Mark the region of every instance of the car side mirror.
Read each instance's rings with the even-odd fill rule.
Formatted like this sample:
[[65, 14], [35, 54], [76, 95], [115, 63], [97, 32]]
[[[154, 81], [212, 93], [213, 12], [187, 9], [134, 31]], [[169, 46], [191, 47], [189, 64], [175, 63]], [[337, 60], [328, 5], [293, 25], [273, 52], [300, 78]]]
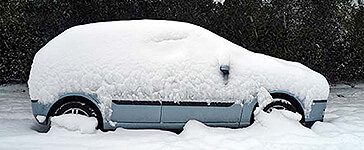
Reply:
[[220, 67], [220, 71], [221, 71], [225, 81], [226, 80], [227, 80], [229, 75], [229, 71], [230, 69], [229, 65], [221, 65]]
[[220, 67], [220, 71], [224, 74], [222, 75], [229, 75], [229, 73], [230, 67], [227, 65], [221, 65]]

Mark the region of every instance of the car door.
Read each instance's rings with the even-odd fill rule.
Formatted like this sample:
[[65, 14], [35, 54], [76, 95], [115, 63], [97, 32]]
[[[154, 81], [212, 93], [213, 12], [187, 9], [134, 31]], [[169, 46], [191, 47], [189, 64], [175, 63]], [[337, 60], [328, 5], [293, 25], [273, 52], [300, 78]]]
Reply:
[[206, 102], [182, 102], [178, 103], [170, 102], [163, 102], [162, 104], [161, 121], [164, 123], [185, 123], [189, 120], [196, 120], [212, 125], [217, 125], [215, 126], [222, 125], [230, 124], [233, 126], [237, 126], [240, 120], [241, 115], [242, 111], [242, 107], [240, 104], [236, 104], [232, 102], [213, 102], [209, 104]]
[[[169, 101], [163, 101], [162, 104], [161, 119], [162, 123], [184, 123], [190, 120], [197, 120], [205, 123], [210, 125], [214, 125], [218, 126], [221, 125], [225, 126], [229, 124], [232, 126], [238, 126], [239, 124], [242, 112], [242, 105], [231, 102], [220, 101], [208, 103], [203, 101], [199, 101], [193, 100], [195, 101], [184, 101], [177, 103]], [[230, 69], [229, 65], [221, 65], [219, 69], [220, 69], [222, 77], [221, 79], [227, 83], [224, 85], [227, 85], [229, 79]]]
[[122, 100], [113, 100], [112, 103], [112, 110], [111, 121], [113, 121], [119, 123], [159, 123], [160, 121], [161, 109], [161, 102], [157, 101], [142, 101]]

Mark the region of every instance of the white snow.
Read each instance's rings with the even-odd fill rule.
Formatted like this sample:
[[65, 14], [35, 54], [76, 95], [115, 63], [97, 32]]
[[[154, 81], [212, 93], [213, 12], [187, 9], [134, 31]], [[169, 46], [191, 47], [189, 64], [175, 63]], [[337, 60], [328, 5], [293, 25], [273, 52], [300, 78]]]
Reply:
[[[252, 52], [232, 43], [201, 27], [186, 23], [172, 21], [154, 20], [135, 20], [133, 21], [126, 21], [104, 22], [78, 26], [68, 29], [45, 45], [36, 55], [33, 62], [28, 83], [30, 97], [44, 103], [49, 103], [53, 102], [66, 93], [83, 93], [96, 94], [104, 106], [103, 113], [110, 114], [111, 99], [128, 100], [176, 101], [227, 101], [238, 102], [252, 100], [262, 88], [269, 91], [279, 90], [290, 92], [295, 96], [304, 100], [304, 106], [308, 114], [313, 99], [327, 99], [329, 91], [329, 85], [323, 76], [296, 62], [291, 62]], [[229, 79], [225, 81], [219, 69], [221, 65], [230, 65]]]
[[[300, 121], [302, 116], [298, 113], [293, 113], [289, 111], [283, 110], [277, 110], [273, 109], [271, 113], [267, 113], [260, 109], [257, 109], [255, 113], [255, 120], [254, 124], [259, 124], [259, 127], [269, 127], [269, 130], [273, 130], [270, 132], [279, 131], [282, 129], [287, 129], [288, 132], [297, 132], [297, 130], [303, 130], [301, 129], [307, 130], [307, 128], [302, 128], [302, 125], [298, 122]], [[254, 127], [253, 125], [251, 128]]]
[[[73, 114], [66, 114], [59, 116], [55, 116], [51, 118], [52, 127], [56, 127], [63, 128], [67, 130], [74, 131], [78, 131], [81, 133], [94, 133], [96, 130], [97, 123], [97, 119], [94, 117], [89, 117], [81, 115]], [[55, 128], [50, 128], [53, 129]]]
[[222, 4], [223, 5], [225, 1], [226, 0], [213, 0], [213, 3], [217, 4], [218, 3]]
[[364, 4], [364, 0], [351, 0], [351, 2], [350, 2], [352, 6], [356, 7], [354, 8], [359, 8], [359, 6], [363, 6]]
[[38, 115], [37, 114], [36, 119], [40, 122], [44, 122], [46, 120], [46, 116]]
[[[97, 131], [91, 134], [83, 134], [79, 131], [71, 131], [54, 125], [48, 133], [39, 133], [35, 131], [38, 127], [35, 120], [32, 116], [30, 104], [30, 99], [25, 85], [14, 85], [4, 87], [0, 85], [0, 149], [11, 149], [13, 150], [34, 149], [44, 150], [49, 149], [55, 150], [60, 149], [80, 150], [78, 149], [126, 149], [130, 150], [137, 149], [170, 149], [174, 150], [193, 149], [206, 149], [255, 150], [274, 149], [316, 150], [363, 150], [364, 138], [364, 85], [357, 86], [357, 88], [352, 88], [340, 85], [336, 87], [331, 88], [330, 99], [325, 115], [324, 122], [318, 122], [310, 129], [303, 127], [298, 123], [299, 115], [285, 111], [274, 111], [270, 114], [257, 110], [256, 122], [250, 127], [238, 129], [218, 128], [208, 127], [201, 123], [193, 120], [188, 122], [181, 134], [176, 134], [168, 131], [152, 130], [128, 130], [119, 128], [113, 132], [105, 132]], [[69, 118], [63, 118], [69, 121]], [[341, 95], [345, 97], [336, 96]]]
[[273, 102], [273, 98], [271, 96], [268, 91], [263, 88], [259, 88], [261, 89], [258, 89], [258, 93], [256, 97], [257, 97], [257, 101], [259, 105], [259, 108], [264, 109], [269, 103]]

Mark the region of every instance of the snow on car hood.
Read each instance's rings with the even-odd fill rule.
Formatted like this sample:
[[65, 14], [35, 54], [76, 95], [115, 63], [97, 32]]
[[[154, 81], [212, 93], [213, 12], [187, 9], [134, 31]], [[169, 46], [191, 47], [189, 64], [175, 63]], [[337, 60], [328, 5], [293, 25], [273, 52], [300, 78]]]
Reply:
[[[44, 103], [53, 102], [66, 93], [88, 93], [97, 94], [98, 98], [106, 107], [110, 107], [112, 99], [171, 101], [235, 101], [250, 100], [255, 97], [259, 88], [263, 87], [269, 91], [286, 91], [303, 100], [308, 109], [313, 99], [327, 99], [329, 91], [328, 83], [323, 76], [298, 63], [286, 61], [261, 54], [251, 52], [218, 36], [211, 32], [198, 26], [182, 22], [155, 20], [135, 20], [133, 21], [126, 21], [104, 22], [78, 26], [68, 29], [45, 45], [35, 56], [28, 81], [30, 97]], [[230, 73], [228, 79], [224, 79], [220, 69], [221, 64], [230, 66]]]

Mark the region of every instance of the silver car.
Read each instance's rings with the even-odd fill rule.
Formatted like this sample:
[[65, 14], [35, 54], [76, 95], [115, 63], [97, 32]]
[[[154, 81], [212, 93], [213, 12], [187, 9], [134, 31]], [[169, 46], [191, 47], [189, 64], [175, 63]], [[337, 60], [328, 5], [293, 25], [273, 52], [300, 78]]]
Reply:
[[[302, 115], [301, 123], [307, 126], [311, 125], [316, 121], [322, 121], [329, 91], [329, 86], [325, 77], [301, 64], [251, 52], [201, 27], [187, 23], [173, 21], [153, 20], [135, 20], [125, 21], [106, 22], [77, 26], [67, 30], [52, 40], [37, 53], [34, 59], [28, 83], [33, 113], [39, 124], [50, 125], [50, 117], [65, 114], [78, 114], [97, 118], [98, 122], [97, 128], [103, 130], [112, 130], [118, 127], [127, 128], [181, 129], [187, 121], [193, 119], [200, 121], [210, 126], [218, 126], [236, 128], [250, 125], [254, 120], [253, 110], [259, 106], [268, 113], [274, 109], [283, 109], [298, 113]], [[258, 96], [263, 95], [263, 99]]]

